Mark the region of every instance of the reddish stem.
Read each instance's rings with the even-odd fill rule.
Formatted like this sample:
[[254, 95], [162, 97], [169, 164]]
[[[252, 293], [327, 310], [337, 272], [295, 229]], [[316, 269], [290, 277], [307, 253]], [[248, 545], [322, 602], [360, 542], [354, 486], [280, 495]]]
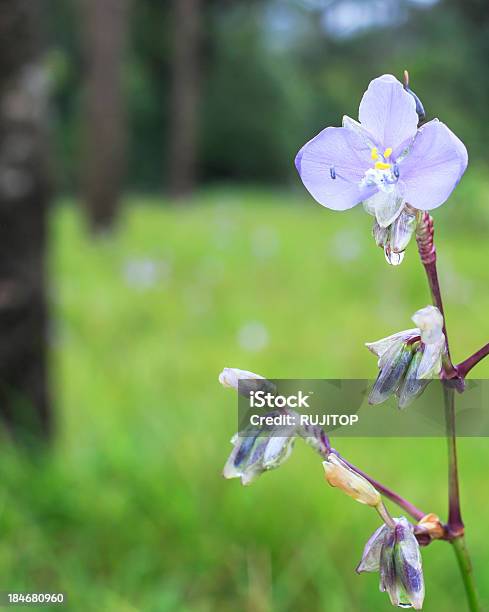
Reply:
[[[434, 304], [440, 311], [443, 316], [443, 331], [445, 335], [447, 350], [447, 355], [443, 362], [442, 379], [448, 379], [459, 378], [459, 373], [451, 361], [448, 342], [448, 335], [446, 329], [444, 312], [436, 265], [437, 260], [434, 242], [434, 225], [433, 220], [427, 212], [423, 212], [417, 227], [416, 236], [420, 258], [425, 269]], [[449, 514], [447, 529], [449, 533], [458, 536], [463, 534], [463, 524], [461, 516], [457, 461], [454, 398], [454, 389], [444, 383], [444, 392], [446, 424], [449, 464], [449, 483]]]
[[457, 373], [461, 378], [465, 378], [472, 368], [476, 365], [489, 354], [489, 343], [488, 343], [472, 355], [462, 362], [456, 366]]
[[353, 470], [370, 482], [380, 493], [402, 508], [417, 521], [424, 517], [426, 513], [421, 510], [411, 503], [384, 485], [374, 479], [354, 465], [349, 462], [340, 455], [335, 449], [331, 449], [339, 458]]

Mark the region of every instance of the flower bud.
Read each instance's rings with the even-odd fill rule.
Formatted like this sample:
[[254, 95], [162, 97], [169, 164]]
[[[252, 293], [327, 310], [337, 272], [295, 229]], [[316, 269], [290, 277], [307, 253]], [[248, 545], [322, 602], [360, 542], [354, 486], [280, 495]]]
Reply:
[[417, 221], [416, 210], [405, 207], [392, 224], [387, 227], [380, 226], [377, 221], [374, 221], [372, 232], [376, 245], [384, 249], [386, 260], [392, 265], [399, 265], [402, 261], [404, 256], [404, 252], [407, 247], [416, 228]]
[[384, 248], [388, 244], [389, 240], [389, 228], [385, 228], [380, 226], [375, 219], [372, 229], [372, 234], [377, 246]]
[[389, 242], [392, 252], [397, 253], [403, 252], [407, 247], [415, 230], [417, 221], [415, 212], [413, 212], [405, 208], [390, 227], [390, 238]]
[[[234, 447], [223, 470], [223, 476], [228, 479], [235, 478], [241, 478], [242, 485], [247, 485], [254, 481], [262, 472], [276, 468], [286, 461], [291, 454], [295, 439], [296, 428], [292, 426], [265, 426], [261, 427], [249, 426], [241, 432], [234, 435], [231, 441]], [[279, 412], [272, 412], [268, 416], [277, 416]]]
[[239, 380], [254, 379], [261, 379], [265, 378], [261, 376], [252, 372], [235, 368], [229, 368], [225, 367], [219, 376], [219, 381], [222, 385], [226, 387], [230, 387], [238, 390], [238, 384]]
[[357, 573], [380, 571], [380, 591], [388, 593], [392, 604], [401, 607], [411, 607], [415, 609], [421, 609], [424, 598], [424, 582], [419, 545], [413, 532], [413, 527], [404, 516], [394, 519], [395, 526], [382, 525], [371, 537], [365, 546], [361, 561], [357, 568]]
[[419, 124], [424, 122], [426, 118], [426, 113], [424, 107], [419, 98], [409, 87], [409, 75], [407, 69], [404, 72], [404, 89], [415, 99], [415, 104], [416, 112], [418, 116]]
[[224, 368], [219, 377], [219, 382], [225, 387], [233, 388], [241, 393], [241, 395], [248, 397], [251, 391], [257, 391], [262, 390], [268, 392], [275, 392], [275, 385], [263, 377], [252, 372], [235, 368]]
[[432, 344], [439, 341], [443, 334], [443, 317], [438, 308], [434, 306], [430, 305], [418, 310], [412, 317], [412, 320], [419, 329], [421, 333], [421, 339], [426, 344]]
[[429, 513], [422, 518], [418, 523], [418, 527], [430, 536], [431, 539], [439, 539], [443, 537], [445, 533], [445, 530], [441, 522], [439, 517], [433, 513]]
[[327, 458], [323, 463], [326, 475], [326, 479], [331, 486], [339, 488], [359, 502], [376, 508], [381, 502], [381, 497], [379, 492], [362, 476], [353, 470], [334, 453], [330, 453]]

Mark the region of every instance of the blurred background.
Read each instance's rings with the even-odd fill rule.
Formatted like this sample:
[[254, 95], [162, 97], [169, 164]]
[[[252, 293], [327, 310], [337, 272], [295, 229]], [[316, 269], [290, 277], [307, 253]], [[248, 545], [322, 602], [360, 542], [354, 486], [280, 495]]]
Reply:
[[[323, 209], [308, 196], [295, 173], [292, 160], [302, 144], [327, 125], [340, 125], [343, 113], [356, 118], [359, 100], [371, 79], [386, 72], [400, 76], [406, 67], [429, 116], [444, 120], [469, 148], [470, 168], [448, 203], [436, 211], [437, 243], [453, 356], [459, 362], [488, 339], [489, 131], [489, 9], [483, 0], [60, 0], [5, 0], [0, 9], [0, 407], [3, 424], [0, 457], [0, 590], [66, 592], [69, 610], [146, 611], [389, 610], [388, 598], [378, 591], [378, 576], [353, 573], [366, 540], [379, 524], [375, 513], [327, 487], [319, 459], [299, 443], [290, 461], [249, 488], [220, 478], [237, 422], [235, 393], [220, 388], [216, 378], [224, 366], [244, 368], [275, 378], [375, 377], [377, 364], [362, 344], [411, 326], [410, 315], [429, 301], [425, 278], [412, 244], [400, 269], [389, 268], [370, 237], [371, 219], [359, 209], [342, 214]], [[429, 512], [446, 515], [445, 442], [440, 439], [343, 439], [336, 445], [343, 455]], [[489, 602], [487, 440], [460, 440], [462, 499], [468, 540], [482, 597]], [[427, 591], [425, 610], [462, 610], [466, 604], [452, 551], [446, 543], [436, 543], [423, 551]], [[489, 360], [473, 371], [476, 377], [489, 376]]]

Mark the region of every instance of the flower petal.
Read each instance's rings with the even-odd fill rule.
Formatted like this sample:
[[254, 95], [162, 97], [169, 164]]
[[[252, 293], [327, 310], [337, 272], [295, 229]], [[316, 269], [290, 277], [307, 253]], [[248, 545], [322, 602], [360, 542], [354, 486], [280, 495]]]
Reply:
[[[425, 592], [422, 565], [422, 561], [418, 543], [412, 529], [405, 518], [401, 517], [404, 521], [403, 525], [402, 534], [399, 538], [399, 542], [396, 548], [396, 556], [395, 560], [396, 570], [400, 584], [404, 592], [407, 601], [413, 608], [417, 610], [422, 608]], [[400, 527], [398, 522], [396, 528]]]
[[379, 359], [380, 367], [380, 371], [368, 397], [369, 404], [376, 405], [385, 401], [389, 396], [397, 391], [412, 358], [412, 353], [410, 348], [401, 343], [399, 346], [395, 344]]
[[404, 196], [407, 202], [418, 209], [425, 210], [433, 209], [441, 205], [446, 201], [464, 173], [468, 162], [468, 156], [465, 146], [446, 125], [436, 119], [426, 124], [419, 130], [411, 150], [399, 165], [401, 179], [404, 185]]
[[423, 356], [422, 350], [417, 350], [415, 353], [407, 371], [403, 382], [402, 382], [398, 391], [398, 396], [399, 400], [398, 405], [399, 409], [403, 409], [410, 405], [424, 390], [430, 381], [424, 379], [420, 379], [418, 373], [419, 366]]
[[397, 189], [390, 192], [378, 191], [372, 196], [363, 202], [366, 211], [370, 214], [374, 214], [379, 225], [384, 228], [390, 225], [395, 221], [402, 211], [404, 207], [405, 201], [404, 199]]
[[382, 357], [385, 352], [394, 344], [400, 344], [404, 341], [413, 336], [419, 335], [420, 330], [417, 328], [401, 331], [374, 342], [365, 343], [365, 346], [373, 353], [379, 357]]
[[439, 374], [442, 367], [442, 357], [445, 346], [445, 337], [442, 333], [442, 336], [438, 342], [428, 344], [424, 344], [423, 355], [418, 367], [417, 376], [420, 379], [428, 379]]
[[271, 435], [267, 443], [262, 462], [265, 469], [272, 469], [278, 467], [288, 459], [292, 451], [295, 442], [294, 431], [290, 431], [290, 436], [285, 436]]
[[371, 187], [360, 187], [360, 182], [371, 163], [370, 156], [370, 150], [360, 134], [348, 128], [342, 128], [328, 127], [303, 146], [296, 157], [295, 164], [303, 183], [312, 196], [322, 205], [333, 210], [345, 210], [351, 208], [366, 198], [370, 197], [376, 191]]
[[412, 316], [412, 320], [421, 331], [421, 339], [426, 344], [438, 343], [443, 335], [443, 316], [440, 311], [436, 306], [429, 305], [420, 309]]
[[394, 150], [405, 141], [415, 136], [418, 122], [418, 116], [416, 112], [416, 104], [414, 98], [404, 90], [403, 86], [393, 75], [384, 75], [371, 82], [361, 101], [359, 109], [359, 118], [362, 126], [368, 130], [380, 145], [385, 148], [390, 147]]
[[384, 542], [385, 534], [388, 529], [387, 525], [383, 524], [374, 532], [365, 545], [361, 561], [360, 562], [356, 569], [357, 573], [378, 571], [380, 566], [380, 558], [382, 546]]

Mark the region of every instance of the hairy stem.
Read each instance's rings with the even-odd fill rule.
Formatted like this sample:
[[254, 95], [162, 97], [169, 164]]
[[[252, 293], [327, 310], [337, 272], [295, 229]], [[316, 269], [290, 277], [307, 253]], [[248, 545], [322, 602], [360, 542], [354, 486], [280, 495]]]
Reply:
[[456, 366], [456, 369], [459, 377], [465, 378], [472, 368], [476, 365], [489, 354], [489, 343], [488, 343], [472, 355], [462, 362]]
[[458, 537], [451, 542], [456, 556], [460, 572], [463, 580], [469, 608], [473, 612], [481, 612], [482, 608], [481, 608], [477, 593], [470, 557], [463, 537]]
[[416, 231], [416, 237], [420, 258], [425, 270], [434, 306], [438, 308], [443, 317], [443, 331], [446, 341], [447, 355], [444, 361], [444, 374], [446, 378], [453, 378], [457, 376], [457, 372], [451, 361], [448, 336], [446, 326], [443, 302], [438, 278], [437, 267], [437, 259], [436, 250], [434, 242], [434, 225], [433, 220], [427, 212], [421, 214]]

